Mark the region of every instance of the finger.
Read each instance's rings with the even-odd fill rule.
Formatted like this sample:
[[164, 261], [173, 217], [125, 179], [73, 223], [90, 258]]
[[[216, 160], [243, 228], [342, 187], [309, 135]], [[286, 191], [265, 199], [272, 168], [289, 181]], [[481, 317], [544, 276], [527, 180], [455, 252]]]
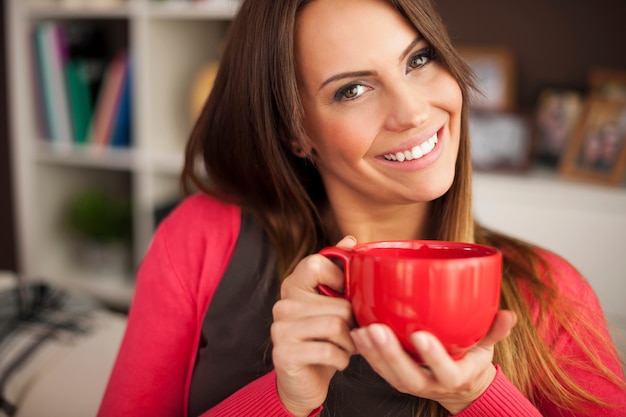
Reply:
[[414, 332], [410, 337], [411, 341], [420, 355], [426, 365], [434, 377], [444, 386], [452, 387], [457, 383], [459, 372], [459, 365], [448, 353], [437, 337], [428, 332], [422, 331]]
[[281, 286], [281, 298], [286, 298], [290, 296], [295, 292], [303, 290], [310, 293], [318, 294], [317, 289], [320, 284], [326, 285], [334, 289], [343, 289], [344, 285], [344, 278], [342, 270], [338, 267], [329, 259], [319, 254], [314, 254], [306, 257], [300, 261], [294, 270], [283, 282]]
[[348, 323], [351, 329], [353, 327], [354, 319], [350, 302], [342, 298], [334, 298], [316, 295], [307, 295], [305, 301], [294, 298], [284, 298], [276, 302], [272, 308], [272, 313], [274, 321], [295, 321], [304, 317], [331, 316], [337, 317]]
[[336, 245], [336, 246], [347, 250], [351, 249], [356, 245], [357, 241], [355, 237], [351, 235], [347, 235], [339, 241]]
[[272, 356], [275, 367], [283, 369], [294, 368], [298, 368], [302, 366], [314, 365], [327, 366], [340, 371], [346, 369], [349, 364], [352, 354], [334, 344], [320, 341], [310, 341], [296, 345], [279, 346], [273, 349]]
[[510, 332], [515, 325], [517, 320], [517, 316], [513, 311], [505, 310], [498, 311], [490, 329], [486, 336], [477, 344], [477, 347], [487, 349], [491, 349], [495, 344], [504, 339], [510, 334]]
[[373, 324], [352, 331], [351, 334], [358, 352], [362, 355], [377, 373], [398, 390], [407, 393], [416, 392], [433, 381], [429, 372], [421, 367], [406, 352], [389, 327], [381, 324]]
[[275, 345], [296, 345], [310, 341], [330, 343], [345, 351], [350, 355], [356, 353], [356, 348], [350, 334], [350, 327], [348, 323], [339, 317], [332, 315], [327, 316], [321, 316], [307, 317], [297, 320], [292, 321], [284, 320], [274, 322], [271, 327], [271, 338]]
[[426, 332], [416, 332], [411, 338], [416, 348], [435, 376], [443, 386], [454, 387], [461, 366], [466, 372], [479, 373], [487, 364], [492, 362], [493, 356], [493, 345], [507, 337], [516, 320], [516, 315], [512, 311], [503, 310], [498, 312], [487, 335], [475, 346], [467, 352], [464, 358], [458, 361], [453, 360], [446, 351], [444, 347], [434, 335]]

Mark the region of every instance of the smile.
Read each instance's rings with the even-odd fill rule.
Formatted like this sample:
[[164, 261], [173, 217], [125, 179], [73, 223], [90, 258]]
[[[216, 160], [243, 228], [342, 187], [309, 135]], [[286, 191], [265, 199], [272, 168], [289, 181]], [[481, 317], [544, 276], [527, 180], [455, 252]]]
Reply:
[[391, 154], [387, 154], [383, 155], [383, 158], [390, 161], [396, 161], [400, 162], [409, 161], [413, 160], [418, 159], [430, 153], [434, 148], [438, 140], [436, 132], [432, 137], [427, 140], [419, 145], [407, 150]]

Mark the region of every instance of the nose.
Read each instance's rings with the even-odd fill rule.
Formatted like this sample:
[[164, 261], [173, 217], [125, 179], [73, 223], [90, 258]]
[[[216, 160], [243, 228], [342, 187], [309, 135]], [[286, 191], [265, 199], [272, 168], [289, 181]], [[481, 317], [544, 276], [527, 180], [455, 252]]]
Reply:
[[427, 121], [429, 116], [430, 106], [427, 95], [407, 83], [402, 83], [393, 88], [387, 89], [386, 100], [384, 100], [384, 105], [386, 113], [385, 127], [391, 131], [402, 131], [419, 126]]

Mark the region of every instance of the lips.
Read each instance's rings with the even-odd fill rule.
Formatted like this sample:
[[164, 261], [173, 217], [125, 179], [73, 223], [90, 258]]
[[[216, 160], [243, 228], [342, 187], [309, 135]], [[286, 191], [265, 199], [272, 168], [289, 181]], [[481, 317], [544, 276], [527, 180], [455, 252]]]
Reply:
[[434, 149], [438, 139], [436, 132], [433, 136], [419, 145], [418, 145], [406, 150], [388, 154], [384, 154], [383, 158], [389, 161], [395, 161], [400, 162], [409, 161], [421, 158], [430, 153]]

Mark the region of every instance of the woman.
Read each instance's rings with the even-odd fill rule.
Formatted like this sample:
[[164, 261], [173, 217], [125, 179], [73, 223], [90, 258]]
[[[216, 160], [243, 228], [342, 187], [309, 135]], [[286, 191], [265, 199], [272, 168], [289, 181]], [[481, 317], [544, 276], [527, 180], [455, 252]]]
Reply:
[[[626, 403], [623, 375], [594, 292], [568, 263], [550, 253], [487, 230], [474, 223], [471, 212], [471, 169], [467, 131], [467, 101], [471, 77], [447, 37], [444, 26], [428, 0], [246, 0], [233, 23], [214, 86], [188, 145], [183, 178], [188, 192], [198, 187], [203, 191], [189, 197], [160, 226], [140, 270], [127, 330], [99, 416], [197, 415], [208, 416], [448, 416], [623, 416]], [[420, 367], [411, 360], [387, 326], [355, 327], [348, 301], [320, 295], [316, 289], [320, 283], [341, 291], [343, 276], [337, 265], [315, 252], [336, 242], [347, 249], [358, 242], [386, 239], [439, 239], [479, 242], [499, 247], [505, 255], [501, 308], [488, 335], [461, 360], [454, 362], [431, 334], [417, 331], [412, 340], [428, 367]]]

